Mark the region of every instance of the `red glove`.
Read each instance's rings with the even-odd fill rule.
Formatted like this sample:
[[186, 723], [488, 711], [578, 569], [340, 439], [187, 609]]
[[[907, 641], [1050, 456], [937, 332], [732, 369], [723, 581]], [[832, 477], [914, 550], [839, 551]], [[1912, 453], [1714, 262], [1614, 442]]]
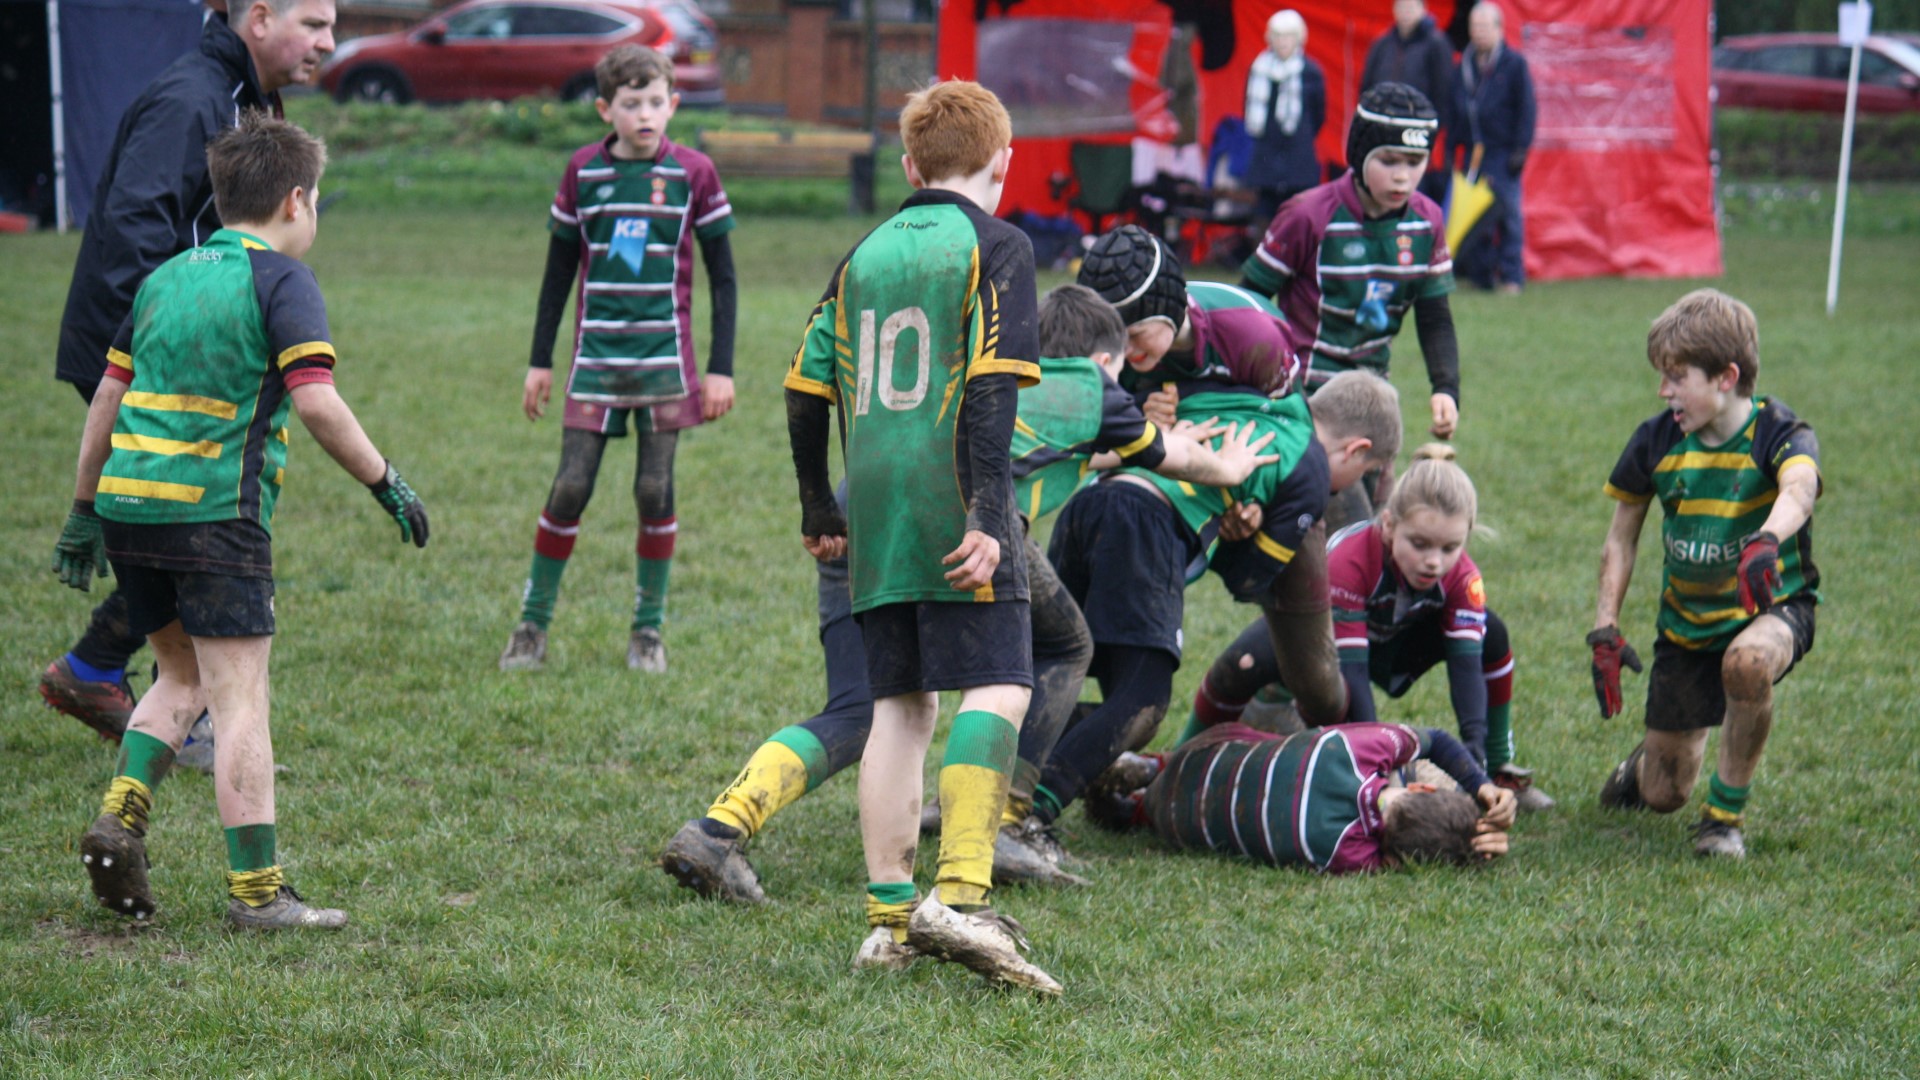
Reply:
[[1739, 601], [1745, 613], [1752, 615], [1767, 612], [1773, 605], [1773, 591], [1782, 585], [1778, 567], [1779, 540], [1769, 532], [1761, 531], [1753, 534], [1745, 540], [1737, 571]]
[[1621, 669], [1623, 665], [1638, 673], [1643, 671], [1642, 663], [1633, 648], [1625, 640], [1616, 626], [1610, 625], [1591, 632], [1585, 639], [1592, 649], [1592, 676], [1595, 691], [1603, 718], [1609, 718], [1622, 712]]

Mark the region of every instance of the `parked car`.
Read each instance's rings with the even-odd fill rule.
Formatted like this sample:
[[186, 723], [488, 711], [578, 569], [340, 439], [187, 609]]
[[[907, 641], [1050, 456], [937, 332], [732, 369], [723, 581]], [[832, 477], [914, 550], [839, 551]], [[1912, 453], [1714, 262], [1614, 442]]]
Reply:
[[[1831, 33], [1748, 34], [1724, 39], [1712, 52], [1712, 82], [1719, 106], [1838, 113], [1844, 112], [1852, 50]], [[1858, 110], [1863, 113], [1894, 113], [1920, 110], [1920, 47], [1896, 37], [1876, 35], [1868, 38], [1862, 50]]]
[[[404, 32], [351, 39], [342, 43], [321, 71], [320, 86], [339, 100], [450, 102], [478, 98], [508, 99], [527, 95], [556, 93], [566, 99], [592, 99], [596, 93], [593, 65], [616, 45], [637, 44], [660, 49], [674, 58], [676, 87], [690, 103], [718, 102], [721, 96], [711, 20], [686, 0], [467, 0]], [[692, 40], [681, 42], [675, 27], [684, 26]]]

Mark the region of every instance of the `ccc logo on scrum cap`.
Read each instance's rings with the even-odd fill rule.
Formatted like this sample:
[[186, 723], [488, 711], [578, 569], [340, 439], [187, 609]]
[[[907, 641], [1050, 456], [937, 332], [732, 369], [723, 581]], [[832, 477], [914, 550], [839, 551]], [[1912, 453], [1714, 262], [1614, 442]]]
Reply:
[[1425, 129], [1416, 129], [1410, 128], [1402, 130], [1402, 141], [1405, 145], [1421, 149], [1428, 149], [1430, 145], [1431, 133]]

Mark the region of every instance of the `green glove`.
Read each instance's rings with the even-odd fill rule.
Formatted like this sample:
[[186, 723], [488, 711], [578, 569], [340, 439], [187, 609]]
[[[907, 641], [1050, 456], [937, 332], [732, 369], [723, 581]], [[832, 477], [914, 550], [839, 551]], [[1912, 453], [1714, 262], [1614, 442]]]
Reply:
[[401, 528], [403, 542], [410, 541], [417, 547], [423, 548], [427, 542], [429, 529], [427, 513], [423, 503], [389, 461], [385, 461], [385, 474], [381, 479], [367, 486], [381, 506], [394, 518]]
[[96, 574], [105, 577], [110, 575], [104, 544], [101, 519], [97, 516], [93, 501], [76, 499], [56, 544], [52, 569], [67, 586], [83, 591], [90, 591], [91, 577]]

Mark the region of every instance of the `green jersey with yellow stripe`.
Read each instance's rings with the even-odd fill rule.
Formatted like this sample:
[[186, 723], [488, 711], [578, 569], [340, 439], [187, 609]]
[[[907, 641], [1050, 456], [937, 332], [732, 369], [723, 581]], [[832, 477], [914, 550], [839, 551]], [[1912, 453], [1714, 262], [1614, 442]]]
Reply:
[[128, 524], [172, 524], [247, 520], [268, 530], [285, 474], [290, 387], [304, 381], [330, 381], [333, 358], [323, 300], [311, 269], [251, 236], [222, 228], [203, 245], [179, 254], [156, 269], [140, 287], [131, 313], [109, 353], [108, 376], [127, 383], [98, 490], [97, 511], [105, 519]]
[[[1734, 438], [1720, 445], [1706, 445], [1699, 432], [1685, 434], [1668, 411], [1643, 422], [1629, 442], [1604, 489], [1622, 502], [1643, 503], [1658, 497], [1663, 511], [1662, 537], [1665, 561], [1658, 629], [1663, 638], [1689, 649], [1722, 650], [1751, 620], [1738, 602], [1736, 572], [1745, 539], [1762, 528], [1777, 498], [1779, 472], [1797, 462], [1819, 467], [1818, 443], [1812, 428], [1782, 402], [1756, 396], [1749, 421]], [[1779, 569], [1781, 584], [1774, 601], [1805, 594], [1818, 601], [1819, 574], [1814, 564], [1810, 520], [1794, 535], [1780, 538]]]
[[1155, 469], [1165, 458], [1165, 445], [1158, 428], [1147, 420], [1135, 400], [1089, 357], [1049, 358], [1039, 359], [1041, 382], [1020, 390], [1011, 453], [1017, 508], [1033, 523], [1061, 507], [1090, 473], [1092, 456], [1106, 450], [1116, 453], [1125, 464]]

